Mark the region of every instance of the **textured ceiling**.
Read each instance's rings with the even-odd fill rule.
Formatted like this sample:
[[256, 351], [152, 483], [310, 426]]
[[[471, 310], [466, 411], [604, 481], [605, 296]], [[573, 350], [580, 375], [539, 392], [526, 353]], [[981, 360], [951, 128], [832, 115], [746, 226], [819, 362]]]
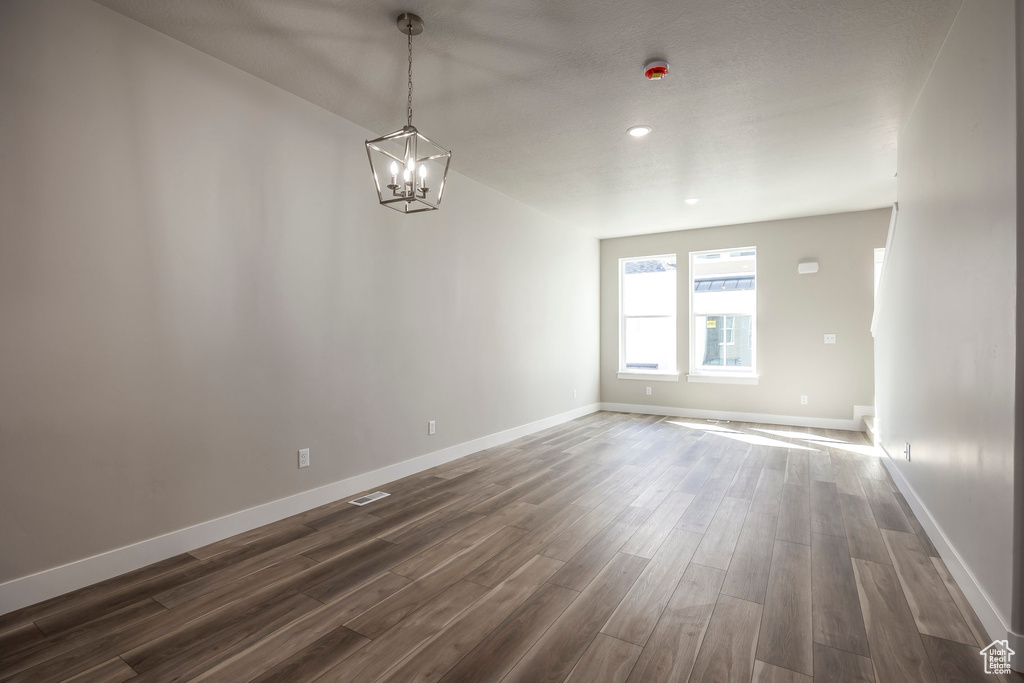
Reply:
[[[959, 6], [961, 0], [464, 0], [162, 0], [97, 0], [108, 7], [383, 135], [405, 124], [405, 40], [393, 20], [404, 9], [424, 18], [426, 33], [414, 38], [415, 123], [422, 132], [454, 151], [452, 168], [557, 218], [605, 237], [881, 207], [895, 200], [896, 139]], [[643, 80], [642, 67], [648, 58], [664, 58], [671, 63], [671, 75], [661, 83]], [[627, 126], [649, 124], [655, 132], [639, 140], [625, 135]], [[700, 197], [697, 205], [683, 204], [686, 197]]]

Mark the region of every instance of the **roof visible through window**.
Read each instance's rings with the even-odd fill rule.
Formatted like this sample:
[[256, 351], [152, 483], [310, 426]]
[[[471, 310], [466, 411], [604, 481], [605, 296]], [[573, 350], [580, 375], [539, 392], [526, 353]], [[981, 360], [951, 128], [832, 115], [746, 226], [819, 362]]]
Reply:
[[740, 277], [726, 277], [699, 279], [694, 279], [694, 292], [700, 292], [731, 291], [747, 291], [755, 289], [755, 278], [748, 276], [742, 276]]
[[646, 260], [627, 261], [624, 266], [624, 273], [628, 275], [631, 274], [663, 272], [676, 269], [676, 262], [664, 259], [650, 259]]

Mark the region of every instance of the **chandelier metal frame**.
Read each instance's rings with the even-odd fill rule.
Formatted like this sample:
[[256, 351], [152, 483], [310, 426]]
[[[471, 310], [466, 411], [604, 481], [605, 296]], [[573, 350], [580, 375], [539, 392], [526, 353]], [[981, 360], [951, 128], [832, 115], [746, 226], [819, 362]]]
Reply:
[[[440, 206], [449, 168], [452, 153], [418, 131], [413, 125], [412, 36], [422, 34], [424, 25], [422, 19], [413, 13], [401, 13], [397, 19], [398, 29], [407, 36], [408, 52], [408, 78], [407, 123], [403, 128], [365, 143], [367, 154], [380, 204], [406, 214], [437, 210]], [[443, 163], [443, 172], [437, 190], [436, 200], [428, 199], [430, 189], [426, 175], [427, 162]], [[375, 164], [374, 152], [381, 154], [381, 163], [391, 162], [386, 173]], [[401, 157], [387, 148], [404, 150]]]

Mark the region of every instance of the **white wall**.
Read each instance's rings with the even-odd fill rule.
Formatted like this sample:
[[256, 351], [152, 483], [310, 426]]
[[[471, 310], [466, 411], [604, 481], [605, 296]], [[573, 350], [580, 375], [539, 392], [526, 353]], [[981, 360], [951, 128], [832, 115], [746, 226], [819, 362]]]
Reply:
[[[441, 212], [405, 217], [377, 205], [362, 141], [383, 132], [366, 130], [86, 0], [10, 0], [0, 4], [0, 459], [0, 581], [19, 577], [598, 401], [598, 241], [453, 172]], [[311, 447], [312, 467], [297, 470], [296, 449]], [[437, 420], [437, 436], [425, 435], [429, 419]]]
[[[1014, 6], [1010, 0], [965, 0], [898, 144], [898, 183], [899, 217], [883, 278], [876, 342], [876, 382], [882, 446], [960, 560], [947, 556], [947, 564], [963, 564], [1003, 625], [986, 624], [994, 638], [1009, 625], [1012, 579], [1015, 316], [1016, 163], [1015, 159]], [[911, 442], [911, 462], [901, 460], [905, 442]], [[982, 619], [992, 611], [974, 604]]]
[[[884, 245], [891, 209], [877, 210], [601, 240], [601, 394], [603, 402], [680, 409], [793, 417], [791, 424], [837, 424], [833, 421], [853, 422], [854, 406], [873, 405], [873, 350], [870, 327], [873, 310], [873, 249]], [[689, 252], [757, 246], [757, 386], [686, 382], [689, 366]], [[618, 261], [623, 258], [676, 253], [679, 266], [677, 282], [677, 349], [680, 377], [678, 382], [619, 379]], [[796, 264], [810, 257], [820, 262], [819, 273], [799, 276]], [[837, 333], [837, 345], [823, 345], [824, 333]], [[800, 405], [801, 394], [809, 397], [808, 405]], [[653, 387], [650, 397], [644, 392], [647, 385]]]

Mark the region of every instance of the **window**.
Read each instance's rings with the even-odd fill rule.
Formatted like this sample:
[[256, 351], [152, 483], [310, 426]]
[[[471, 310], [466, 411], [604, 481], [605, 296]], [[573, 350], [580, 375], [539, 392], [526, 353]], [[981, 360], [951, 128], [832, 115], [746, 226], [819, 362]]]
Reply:
[[674, 380], [678, 378], [676, 358], [676, 256], [672, 254], [619, 260], [620, 302], [620, 355], [619, 378], [628, 379], [632, 378]]
[[725, 338], [724, 343], [727, 345], [734, 345], [735, 343], [734, 337], [735, 321], [736, 316], [726, 316], [725, 321]]
[[691, 340], [691, 352], [689, 381], [719, 381], [745, 383], [756, 383], [756, 247], [720, 251], [696, 252], [690, 253]]

